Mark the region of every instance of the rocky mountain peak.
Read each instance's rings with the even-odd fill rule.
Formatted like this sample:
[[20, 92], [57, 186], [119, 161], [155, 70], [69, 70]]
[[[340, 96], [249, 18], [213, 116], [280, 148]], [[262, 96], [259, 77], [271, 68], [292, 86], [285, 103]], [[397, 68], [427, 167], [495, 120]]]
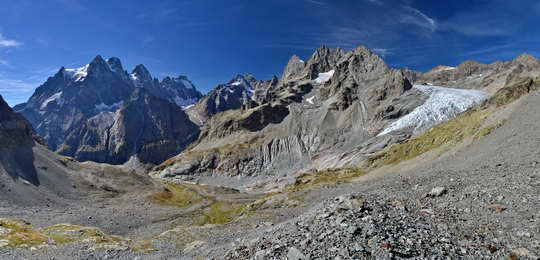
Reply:
[[120, 59], [116, 57], [112, 57], [108, 59], [107, 58], [107, 62], [112, 70], [115, 72], [124, 72], [124, 68], [123, 67]]
[[136, 66], [132, 72], [132, 75], [137, 79], [141, 81], [152, 81], [153, 79], [151, 74], [145, 66], [141, 64], [140, 64]]
[[11, 145], [16, 145], [18, 146], [23, 145], [32, 144], [35, 137], [34, 131], [28, 122], [19, 114], [14, 112], [10, 106], [6, 103], [1, 95], [0, 96], [0, 149], [5, 148]]
[[534, 56], [530, 54], [526, 53], [524, 53], [515, 59], [514, 62], [526, 65], [535, 65], [540, 64], [540, 60], [538, 59]]
[[81, 68], [79, 70], [81, 74], [87, 73], [88, 77], [94, 78], [98, 78], [103, 76], [104, 75], [111, 75], [112, 71], [111, 68], [107, 62], [99, 55], [97, 55], [88, 65]]
[[335, 49], [331, 49], [326, 46], [322, 46], [312, 55], [306, 66], [307, 71], [307, 75], [309, 79], [314, 79], [318, 77], [319, 73], [325, 73], [335, 68], [338, 62], [345, 54], [343, 50], [339, 48]]
[[12, 119], [12, 112], [11, 108], [4, 100], [1, 94], [0, 97], [0, 122], [2, 122], [10, 119], [11, 117]]
[[361, 46], [357, 46], [354, 50], [355, 53], [364, 53], [369, 55], [373, 54], [373, 51], [367, 47], [363, 45], [359, 45]]
[[306, 65], [305, 62], [295, 55], [293, 55], [289, 60], [287, 66], [286, 66], [282, 76], [283, 80], [290, 80], [295, 78], [301, 76], [302, 73]]

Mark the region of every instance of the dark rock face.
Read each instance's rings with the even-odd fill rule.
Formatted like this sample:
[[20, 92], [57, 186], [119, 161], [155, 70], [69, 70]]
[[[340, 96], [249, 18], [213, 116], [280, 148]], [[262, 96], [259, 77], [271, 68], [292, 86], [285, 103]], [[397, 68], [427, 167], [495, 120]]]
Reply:
[[[89, 125], [103, 126], [102, 121], [110, 121], [109, 117], [133, 99], [132, 94], [138, 88], [146, 89], [149, 94], [168, 102], [156, 102], [156, 104], [162, 105], [164, 110], [170, 110], [169, 103], [175, 104], [177, 111], [181, 111], [181, 106], [195, 103], [202, 95], [186, 77], [166, 78], [161, 82], [153, 78], [149, 71], [142, 65], [138, 65], [131, 74], [125, 71], [120, 60], [116, 57], [105, 60], [99, 55], [90, 64], [78, 69], [62, 69], [38, 88], [31, 98], [27, 102], [16, 107], [31, 123], [50, 149], [60, 152], [65, 155], [73, 156], [84, 160], [98, 157], [100, 162], [123, 163], [126, 156], [114, 157], [107, 153], [99, 155], [84, 156], [80, 155], [86, 148], [74, 147], [75, 144], [86, 145], [88, 141], [97, 139], [82, 140], [88, 129]], [[194, 130], [182, 111], [177, 120], [186, 120], [186, 129]], [[166, 146], [162, 151], [169, 151], [171, 144], [163, 140], [161, 145]], [[97, 128], [95, 134], [106, 135], [105, 129]], [[174, 135], [173, 133], [156, 135], [156, 138]], [[145, 151], [133, 149], [128, 152], [138, 154]], [[144, 126], [131, 124], [129, 127], [140, 128]], [[159, 123], [161, 119], [145, 123]], [[174, 129], [163, 127], [164, 132]], [[127, 136], [126, 140], [132, 140], [132, 136]], [[151, 162], [159, 162], [152, 157]], [[158, 142], [154, 142], [154, 146], [159, 146]], [[74, 142], [78, 137], [81, 142]], [[184, 142], [182, 137], [178, 142]], [[126, 132], [127, 135], [136, 133]], [[162, 154], [155, 157], [162, 158]], [[125, 150], [122, 154], [128, 154]], [[69, 139], [69, 143], [65, 141]]]
[[60, 149], [61, 153], [72, 154], [77, 160], [84, 161], [109, 162], [115, 164], [120, 164], [128, 160], [133, 155], [137, 155], [141, 161], [157, 164], [177, 154], [198, 137], [198, 127], [190, 121], [184, 111], [179, 107], [165, 100], [153, 96], [145, 89], [137, 88], [121, 108], [114, 112], [101, 113], [91, 118], [76, 132], [69, 135], [63, 147]]
[[11, 178], [16, 179], [21, 178], [33, 184], [38, 185], [39, 183], [36, 170], [33, 164], [34, 155], [32, 149], [36, 138], [34, 131], [29, 123], [20, 115], [12, 110], [5, 102], [0, 95], [0, 172], [5, 171]]
[[0, 148], [4, 148], [17, 145], [32, 145], [36, 137], [34, 131], [31, 126], [24, 118], [24, 117], [17, 113], [15, 113], [3, 99], [0, 94], [0, 142], [1, 146]]

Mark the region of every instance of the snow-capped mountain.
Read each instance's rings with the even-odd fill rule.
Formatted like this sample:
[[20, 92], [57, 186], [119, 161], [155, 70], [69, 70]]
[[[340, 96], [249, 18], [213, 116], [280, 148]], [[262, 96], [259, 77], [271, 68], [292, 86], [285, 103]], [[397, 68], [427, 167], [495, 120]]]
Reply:
[[[81, 147], [65, 147], [65, 141], [69, 137], [85, 138], [84, 133], [81, 129], [89, 119], [103, 113], [114, 113], [129, 104], [135, 90], [142, 88], [150, 95], [164, 100], [171, 103], [181, 111], [181, 107], [195, 103], [203, 96], [185, 76], [174, 78], [167, 77], [161, 81], [152, 77], [151, 73], [142, 65], [137, 65], [130, 74], [124, 69], [120, 59], [112, 57], [106, 60], [98, 56], [88, 64], [79, 68], [62, 68], [42, 85], [38, 87], [27, 103], [17, 105], [15, 109], [24, 115], [44, 139], [48, 147], [70, 156], [75, 156]], [[154, 136], [171, 136], [165, 132], [175, 129], [162, 129], [160, 133]], [[104, 159], [103, 162], [123, 163], [121, 161]], [[153, 121], [146, 123], [156, 123], [161, 120], [159, 114]], [[137, 154], [140, 149], [132, 149], [131, 153]], [[87, 146], [83, 139], [81, 143]]]
[[219, 85], [205, 96], [196, 104], [188, 109], [188, 111], [193, 121], [201, 124], [209, 120], [214, 115], [221, 112], [229, 110], [238, 109], [244, 107], [251, 107], [256, 105], [254, 98], [254, 94], [257, 89], [266, 87], [265, 83], [257, 81], [252, 75], [247, 74], [245, 75], [238, 75], [228, 82], [229, 83]]

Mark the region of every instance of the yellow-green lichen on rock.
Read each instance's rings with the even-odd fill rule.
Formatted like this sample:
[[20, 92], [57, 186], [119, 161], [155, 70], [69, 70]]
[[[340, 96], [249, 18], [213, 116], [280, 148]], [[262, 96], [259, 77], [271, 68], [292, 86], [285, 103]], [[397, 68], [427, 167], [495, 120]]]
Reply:
[[15, 248], [19, 247], [30, 248], [39, 248], [54, 245], [73, 243], [81, 243], [88, 244], [91, 248], [96, 249], [127, 250], [129, 247], [130, 240], [116, 236], [108, 235], [96, 228], [65, 224], [60, 224], [37, 229], [25, 221], [13, 219], [0, 219], [0, 247], [8, 247]]

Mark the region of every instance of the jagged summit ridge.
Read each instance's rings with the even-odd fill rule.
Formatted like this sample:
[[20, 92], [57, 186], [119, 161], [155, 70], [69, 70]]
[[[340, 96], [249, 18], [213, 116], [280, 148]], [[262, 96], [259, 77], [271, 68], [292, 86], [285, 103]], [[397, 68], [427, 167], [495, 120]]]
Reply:
[[[140, 114], [145, 113], [149, 110], [159, 111], [163, 109], [171, 110], [167, 103], [171, 103], [181, 111], [183, 106], [188, 106], [197, 102], [203, 96], [186, 76], [174, 78], [167, 77], [161, 81], [153, 77], [149, 70], [143, 65], [137, 65], [130, 74], [124, 68], [120, 59], [115, 57], [105, 59], [98, 55], [88, 64], [79, 68], [61, 68], [58, 73], [51, 77], [43, 84], [37, 88], [35, 92], [26, 103], [17, 106], [17, 110], [25, 116], [43, 139], [49, 148], [65, 155], [74, 156], [78, 159], [91, 158], [99, 158], [99, 162], [120, 163], [127, 157], [141, 152], [140, 148], [148, 144], [141, 143], [127, 153], [123, 152], [121, 157], [115, 157], [117, 153], [106, 150], [99, 150], [96, 146], [100, 144], [97, 139], [106, 138], [107, 131], [99, 131], [91, 132], [88, 127], [84, 128], [88, 121], [97, 116], [108, 122], [112, 120], [107, 116], [99, 117], [105, 115], [111, 115], [129, 105], [133, 93], [138, 89], [143, 89], [156, 99], [161, 99], [166, 102], [155, 102], [156, 105], [140, 106]], [[174, 124], [175, 127], [161, 128], [157, 126], [153, 137], [171, 140], [170, 143], [160, 143], [148, 138], [147, 143], [152, 143], [159, 150], [155, 152], [157, 157], [146, 156], [147, 161], [155, 163], [164, 158], [163, 154], [181, 151], [171, 147], [171, 143], [185, 143], [184, 137], [191, 140], [193, 135], [186, 134], [182, 137], [170, 134], [169, 131], [179, 131], [179, 124]], [[146, 122], [138, 122], [132, 123], [131, 127], [142, 128], [136, 124], [158, 124], [165, 125], [166, 119], [160, 117], [163, 115], [159, 113]], [[186, 116], [179, 115], [177, 119], [185, 121], [183, 126], [198, 134], [197, 128], [192, 126]], [[91, 147], [98, 150], [91, 153], [93, 157], [84, 155], [91, 152], [81, 152], [88, 147], [90, 139], [94, 142]], [[139, 135], [128, 131], [122, 140], [131, 140], [131, 134]], [[70, 141], [70, 145], [66, 145], [66, 140], [81, 139], [79, 143]], [[119, 121], [121, 125], [127, 122]], [[179, 148], [185, 147], [180, 144]]]

